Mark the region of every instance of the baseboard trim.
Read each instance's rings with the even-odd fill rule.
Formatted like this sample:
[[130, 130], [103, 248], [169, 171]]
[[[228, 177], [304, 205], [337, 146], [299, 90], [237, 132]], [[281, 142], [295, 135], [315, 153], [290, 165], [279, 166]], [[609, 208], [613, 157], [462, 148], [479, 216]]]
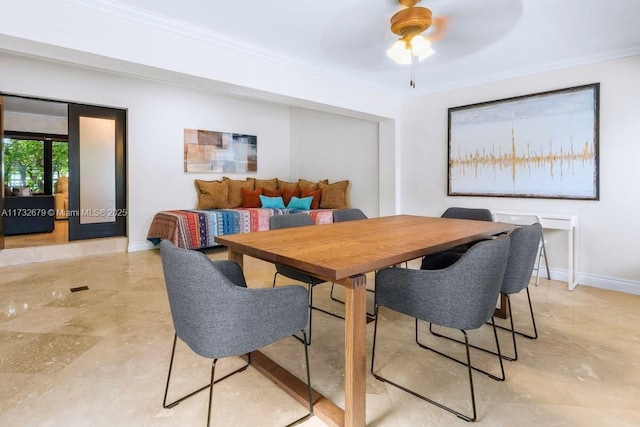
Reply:
[[[577, 276], [577, 281], [579, 286], [587, 286], [604, 289], [622, 292], [636, 295], [640, 295], [640, 282], [624, 279], [585, 273], [579, 273]], [[568, 273], [566, 270], [556, 269], [550, 269], [551, 279], [561, 281], [567, 282], [568, 278]], [[541, 271], [541, 277], [546, 277], [546, 272], [543, 268]]]
[[144, 242], [138, 242], [130, 243], [128, 246], [128, 252], [142, 251], [152, 249], [156, 246], [151, 243], [152, 242], [146, 241]]

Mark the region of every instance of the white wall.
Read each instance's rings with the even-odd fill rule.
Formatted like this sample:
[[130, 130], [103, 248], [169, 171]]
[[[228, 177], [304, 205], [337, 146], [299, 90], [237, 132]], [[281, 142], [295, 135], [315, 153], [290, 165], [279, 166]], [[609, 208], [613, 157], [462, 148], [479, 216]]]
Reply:
[[[114, 107], [127, 109], [127, 181], [129, 250], [147, 249], [146, 233], [155, 213], [162, 210], [195, 208], [197, 200], [193, 179], [218, 180], [223, 174], [188, 174], [183, 171], [183, 129], [189, 128], [252, 134], [258, 136], [258, 173], [250, 175], [260, 178], [311, 179], [350, 180], [350, 205], [360, 207], [369, 215], [378, 216], [378, 122], [303, 109], [228, 96], [68, 65], [20, 56], [0, 53], [0, 92], [11, 94]], [[241, 178], [246, 175], [225, 174], [233, 178]]]
[[[350, 206], [360, 208], [369, 217], [379, 217], [378, 179], [379, 175], [378, 158], [378, 122], [369, 121], [299, 108], [291, 108], [291, 178], [303, 178], [312, 180], [329, 179], [330, 183], [347, 179], [350, 181], [348, 192]], [[314, 163], [315, 167], [309, 168], [310, 161]]]
[[258, 173], [252, 176], [265, 178], [289, 176], [289, 108], [261, 102], [256, 102], [80, 68], [61, 65], [22, 57], [0, 54], [0, 92], [124, 108], [128, 110], [127, 178], [128, 186], [128, 232], [130, 249], [147, 247], [146, 234], [154, 213], [168, 209], [195, 208], [197, 199], [193, 179], [220, 179], [220, 174], [188, 174], [183, 172], [183, 128], [191, 128], [252, 134], [258, 136]]
[[194, 81], [204, 78], [209, 87], [240, 95], [252, 92], [252, 96], [287, 98], [296, 106], [313, 103], [394, 119], [398, 113], [400, 102], [393, 96], [347, 81], [348, 75], [338, 79], [324, 76], [264, 50], [247, 49], [246, 45], [217, 36], [198, 27], [176, 22], [169, 22], [151, 14], [145, 14], [124, 4], [111, 5], [107, 2], [97, 2], [97, 7], [86, 7], [82, 1], [54, 0], [31, 0], [27, 2], [14, 1], [2, 8], [2, 25], [0, 29], [0, 48], [87, 65], [147, 76], [166, 76], [168, 71], [179, 73], [181, 81]]
[[[403, 104], [399, 169], [401, 212], [438, 216], [449, 206], [481, 207], [524, 211], [570, 213], [579, 215], [580, 226], [579, 269], [578, 283], [640, 293], [640, 266], [636, 249], [640, 234], [640, 223], [633, 213], [639, 211], [638, 184], [640, 179], [640, 55], [621, 60], [605, 62], [438, 93], [408, 100]], [[600, 201], [583, 201], [513, 198], [447, 197], [447, 108], [591, 83], [600, 82]], [[560, 276], [566, 268], [566, 244], [559, 231], [545, 232], [550, 241], [549, 254], [551, 265]]]

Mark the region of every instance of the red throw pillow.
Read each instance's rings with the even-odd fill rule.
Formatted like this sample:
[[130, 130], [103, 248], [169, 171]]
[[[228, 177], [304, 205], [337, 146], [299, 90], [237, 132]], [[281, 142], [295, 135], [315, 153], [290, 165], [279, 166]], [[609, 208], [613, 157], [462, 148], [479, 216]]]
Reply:
[[267, 188], [262, 188], [262, 195], [269, 197], [275, 197], [282, 196], [282, 191], [280, 190], [271, 190]]
[[301, 196], [302, 198], [312, 196], [313, 198], [311, 205], [311, 209], [318, 209], [319, 207], [322, 191], [320, 190], [315, 190], [303, 189], [301, 192]]
[[293, 196], [300, 197], [301, 197], [301, 193], [300, 189], [296, 188], [295, 190], [283, 189], [282, 193], [283, 201], [286, 207], [288, 205], [290, 201]]
[[261, 204], [259, 196], [262, 195], [263, 188], [259, 188], [255, 190], [248, 190], [244, 188], [241, 188], [242, 194], [242, 208], [260, 208]]

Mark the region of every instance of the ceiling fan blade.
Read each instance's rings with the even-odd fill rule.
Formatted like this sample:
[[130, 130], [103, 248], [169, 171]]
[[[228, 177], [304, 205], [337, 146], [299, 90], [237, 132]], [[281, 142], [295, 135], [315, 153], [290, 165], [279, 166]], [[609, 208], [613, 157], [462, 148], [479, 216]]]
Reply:
[[434, 17], [432, 20], [432, 24], [431, 26], [423, 36], [432, 43], [442, 39], [446, 36], [449, 21], [448, 17], [441, 16], [439, 17]]

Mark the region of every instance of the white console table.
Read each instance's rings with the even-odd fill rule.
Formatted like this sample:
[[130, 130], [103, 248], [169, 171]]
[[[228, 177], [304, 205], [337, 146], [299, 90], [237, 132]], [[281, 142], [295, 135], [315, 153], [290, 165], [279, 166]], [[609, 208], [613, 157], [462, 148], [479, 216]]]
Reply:
[[497, 213], [511, 215], [536, 215], [540, 217], [542, 228], [547, 229], [562, 230], [567, 232], [568, 238], [568, 256], [567, 281], [569, 290], [573, 290], [577, 285], [578, 257], [578, 215], [562, 214], [540, 213], [517, 211], [492, 210], [493, 214]]

